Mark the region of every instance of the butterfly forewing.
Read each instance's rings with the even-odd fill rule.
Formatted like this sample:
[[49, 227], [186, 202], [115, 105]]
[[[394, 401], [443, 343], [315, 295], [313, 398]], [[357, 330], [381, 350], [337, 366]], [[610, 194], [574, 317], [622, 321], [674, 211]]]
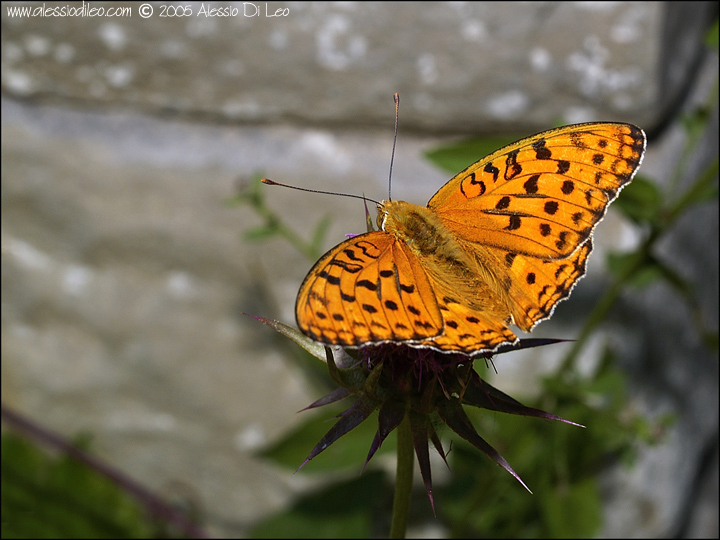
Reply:
[[306, 335], [325, 343], [351, 346], [388, 341], [420, 341], [442, 333], [443, 321], [434, 294], [427, 276], [412, 253], [391, 235], [378, 231], [357, 236], [338, 245], [321, 258], [308, 274], [300, 289], [296, 304], [296, 317], [299, 327]]
[[645, 134], [632, 124], [603, 124], [583, 124], [555, 129], [521, 140], [490, 155], [457, 175], [435, 194], [427, 205], [446, 223], [468, 241], [534, 257], [553, 259], [568, 257], [589, 238], [595, 225], [602, 219], [608, 205], [617, 195], [620, 189], [630, 181], [641, 162], [645, 146]]

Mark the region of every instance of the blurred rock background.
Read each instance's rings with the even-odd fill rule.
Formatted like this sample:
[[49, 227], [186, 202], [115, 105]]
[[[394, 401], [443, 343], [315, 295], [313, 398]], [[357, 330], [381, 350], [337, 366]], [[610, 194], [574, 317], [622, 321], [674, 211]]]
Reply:
[[[15, 13], [12, 8], [83, 6], [75, 3], [4, 2], [2, 12], [2, 403], [69, 437], [83, 430], [94, 434], [92, 451], [158, 493], [186, 492], [201, 508], [211, 534], [236, 537], [315, 481], [276, 470], [251, 454], [296, 422], [295, 412], [317, 398], [271, 339], [269, 331], [241, 313], [259, 314], [294, 324], [294, 297], [310, 263], [281, 240], [256, 244], [243, 241], [241, 233], [260, 222], [248, 208], [223, 204], [255, 174], [306, 187], [384, 197], [393, 133], [393, 91], [401, 94], [399, 139], [393, 179], [393, 196], [423, 205], [449, 177], [423, 159], [422, 152], [462, 136], [515, 132], [528, 135], [561, 123], [601, 120], [629, 121], [646, 129], [651, 141], [641, 172], [665, 186], [679, 158], [684, 136], [677, 123], [679, 113], [717, 91], [717, 56], [704, 52], [703, 35], [717, 15], [716, 2], [437, 3], [148, 3], [153, 13], [144, 19], [137, 3], [92, 2], [87, 8], [126, 9], [131, 16], [57, 17]], [[622, 352], [639, 408], [651, 416], [670, 411], [679, 418], [662, 445], [643, 450], [634, 469], [614, 467], [604, 476], [606, 518], [601, 535], [718, 537], [718, 357], [702, 345], [686, 306], [670, 288], [659, 284], [624, 298], [614, 321], [604, 327], [584, 362], [591, 367], [602, 344], [610, 339]], [[698, 290], [704, 326], [718, 331], [718, 207], [716, 201], [685, 217], [663, 244], [662, 257]], [[607, 282], [602, 263], [607, 248], [632, 250], [641, 234], [611, 210], [598, 231], [588, 276], [537, 335], [568, 336]], [[296, 231], [308, 234], [324, 214], [333, 217], [325, 249], [365, 227], [358, 202], [268, 188], [268, 201]], [[538, 374], [552, 367], [552, 352], [546, 366], [531, 357], [503, 360], [496, 386], [517, 397], [532, 391]], [[717, 108], [695, 160], [697, 172], [717, 155]], [[207, 8], [238, 9], [235, 16], [208, 16]]]

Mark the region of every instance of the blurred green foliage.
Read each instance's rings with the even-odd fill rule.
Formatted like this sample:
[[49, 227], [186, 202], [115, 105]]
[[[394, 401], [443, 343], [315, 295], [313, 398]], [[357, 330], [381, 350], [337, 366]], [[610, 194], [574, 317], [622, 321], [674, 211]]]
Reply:
[[141, 538], [165, 536], [161, 528], [150, 520], [139, 505], [110, 480], [75, 460], [64, 455], [51, 457], [26, 440], [12, 433], [4, 433], [1, 438], [2, 538]]
[[262, 223], [258, 226], [244, 232], [243, 236], [245, 240], [253, 242], [263, 241], [276, 237], [280, 237], [286, 240], [301, 253], [311, 260], [317, 260], [323, 253], [322, 248], [327, 231], [330, 224], [330, 217], [326, 215], [319, 220], [309, 240], [305, 240], [297, 234], [283, 222], [279, 215], [269, 208], [265, 200], [265, 195], [267, 188], [262, 182], [262, 175], [255, 175], [248, 181], [241, 181], [239, 190], [237, 195], [225, 201], [227, 206], [232, 207], [243, 205], [250, 206], [254, 212], [262, 219]]
[[378, 515], [383, 515], [383, 510], [391, 506], [392, 502], [391, 490], [383, 472], [373, 471], [362, 475], [339, 481], [299, 499], [287, 510], [263, 520], [252, 528], [249, 536], [260, 538], [366, 538], [386, 534], [389, 522], [378, 521]]
[[467, 409], [474, 425], [525, 479], [534, 495], [517, 488], [504, 472], [462, 440], [454, 438], [450, 457], [453, 474], [450, 483], [437, 490], [439, 516], [450, 529], [452, 537], [589, 537], [597, 533], [602, 521], [602, 507], [597, 475], [608, 464], [618, 459], [631, 465], [639, 444], [658, 442], [673, 419], [667, 416], [650, 423], [634, 412], [629, 404], [624, 375], [613, 367], [612, 355], [607, 350], [600, 367], [593, 377], [583, 378], [561, 371], [545, 378], [540, 398], [530, 405], [585, 425], [587, 429], [524, 417]]

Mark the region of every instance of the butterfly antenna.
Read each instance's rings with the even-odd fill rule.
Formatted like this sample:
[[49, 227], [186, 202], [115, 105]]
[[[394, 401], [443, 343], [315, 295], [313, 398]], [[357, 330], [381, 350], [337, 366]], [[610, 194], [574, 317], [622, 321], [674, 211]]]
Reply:
[[280, 183], [266, 178], [262, 178], [261, 182], [268, 185], [275, 185], [292, 189], [313, 193], [332, 195], [346, 197], [361, 199], [362, 200], [374, 202], [376, 204], [381, 204], [377, 201], [367, 197], [358, 195], [334, 192], [304, 188]]
[[391, 158], [389, 175], [388, 190], [388, 200], [392, 200], [391, 197], [391, 185], [392, 171], [398, 131], [399, 102], [399, 94], [394, 92], [395, 112], [395, 123], [394, 138]]

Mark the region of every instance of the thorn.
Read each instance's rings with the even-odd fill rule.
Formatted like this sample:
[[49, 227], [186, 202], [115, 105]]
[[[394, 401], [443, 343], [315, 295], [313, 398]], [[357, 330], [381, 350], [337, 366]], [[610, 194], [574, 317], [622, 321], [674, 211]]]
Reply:
[[308, 457], [298, 468], [293, 474], [294, 475], [298, 473], [310, 460]]

